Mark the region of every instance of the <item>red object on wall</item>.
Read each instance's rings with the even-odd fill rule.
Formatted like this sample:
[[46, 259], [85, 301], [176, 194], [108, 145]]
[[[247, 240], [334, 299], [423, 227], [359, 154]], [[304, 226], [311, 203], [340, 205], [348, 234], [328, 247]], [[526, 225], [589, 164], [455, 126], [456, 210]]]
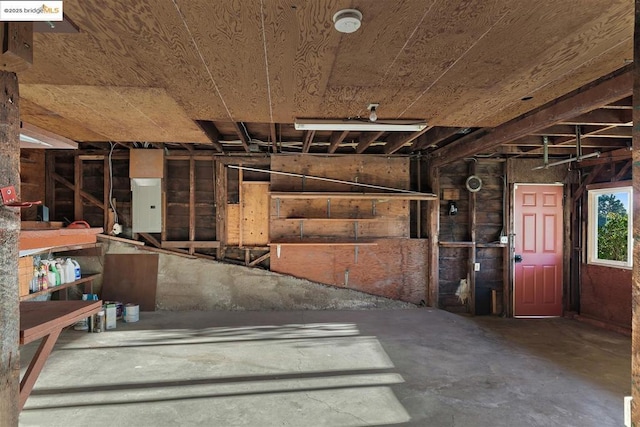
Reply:
[[14, 186], [9, 186], [0, 188], [0, 194], [2, 198], [3, 203], [5, 206], [26, 208], [30, 207], [34, 205], [39, 205], [43, 202], [39, 201], [21, 202], [16, 199], [16, 192]]

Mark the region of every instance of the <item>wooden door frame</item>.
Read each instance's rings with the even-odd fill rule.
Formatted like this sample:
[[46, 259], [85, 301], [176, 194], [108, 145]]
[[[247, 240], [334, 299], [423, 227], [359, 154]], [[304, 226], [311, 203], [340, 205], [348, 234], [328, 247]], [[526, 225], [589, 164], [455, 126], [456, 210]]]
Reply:
[[509, 242], [508, 249], [509, 281], [508, 317], [515, 317], [515, 264], [513, 261], [515, 253], [515, 230], [514, 226], [515, 212], [515, 192], [517, 186], [551, 186], [556, 187], [561, 186], [563, 189], [562, 217], [563, 237], [562, 254], [563, 252], [562, 297], [562, 302], [563, 312], [566, 311], [566, 291], [567, 293], [566, 274], [567, 268], [569, 267], [566, 255], [567, 249], [567, 244], [570, 240], [567, 235], [567, 231], [565, 224], [568, 213], [565, 201], [568, 187], [565, 183], [558, 182], [546, 183], [530, 183], [514, 182], [509, 185], [510, 196], [509, 197]]

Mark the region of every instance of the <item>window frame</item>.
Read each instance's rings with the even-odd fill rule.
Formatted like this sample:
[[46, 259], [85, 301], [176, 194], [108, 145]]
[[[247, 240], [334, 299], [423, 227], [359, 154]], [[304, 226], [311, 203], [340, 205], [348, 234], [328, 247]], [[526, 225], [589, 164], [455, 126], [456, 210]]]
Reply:
[[[588, 202], [587, 206], [588, 212], [587, 227], [588, 231], [587, 250], [587, 264], [626, 269], [631, 269], [633, 266], [633, 188], [630, 182], [626, 181], [613, 185], [609, 184], [599, 185], [595, 185], [587, 187], [588, 197]], [[598, 258], [597, 254], [598, 248], [597, 236], [598, 220], [598, 210], [597, 201], [599, 196], [614, 193], [626, 193], [628, 198], [627, 220], [628, 224], [627, 229], [627, 261], [618, 261], [602, 259]]]

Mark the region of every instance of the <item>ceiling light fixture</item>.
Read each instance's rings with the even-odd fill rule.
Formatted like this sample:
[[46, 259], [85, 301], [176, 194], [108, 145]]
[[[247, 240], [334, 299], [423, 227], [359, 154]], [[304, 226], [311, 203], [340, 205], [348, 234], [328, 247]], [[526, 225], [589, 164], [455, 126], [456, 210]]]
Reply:
[[346, 131], [382, 131], [386, 132], [395, 131], [420, 131], [426, 128], [428, 124], [424, 121], [408, 120], [388, 120], [371, 122], [371, 121], [351, 119], [335, 120], [311, 119], [297, 119], [294, 123], [295, 130], [313, 130]]
[[379, 106], [379, 104], [377, 103], [371, 103], [373, 104], [369, 104], [367, 108], [370, 112], [369, 116], [369, 120], [374, 123], [377, 119], [377, 109]]
[[355, 9], [345, 9], [337, 12], [333, 17], [334, 26], [337, 31], [343, 33], [352, 33], [358, 30], [361, 26], [362, 14], [361, 12]]

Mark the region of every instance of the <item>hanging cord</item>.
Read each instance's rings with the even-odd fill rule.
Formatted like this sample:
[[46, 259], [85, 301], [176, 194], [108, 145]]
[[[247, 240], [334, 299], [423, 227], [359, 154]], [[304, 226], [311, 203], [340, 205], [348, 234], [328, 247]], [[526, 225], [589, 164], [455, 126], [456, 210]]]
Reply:
[[115, 147], [114, 143], [110, 141], [110, 150], [108, 158], [109, 170], [109, 204], [114, 213], [114, 220], [117, 225], [118, 221], [118, 217], [116, 209], [113, 203], [113, 196], [112, 198], [113, 190], [113, 175], [112, 158], [112, 154]]

